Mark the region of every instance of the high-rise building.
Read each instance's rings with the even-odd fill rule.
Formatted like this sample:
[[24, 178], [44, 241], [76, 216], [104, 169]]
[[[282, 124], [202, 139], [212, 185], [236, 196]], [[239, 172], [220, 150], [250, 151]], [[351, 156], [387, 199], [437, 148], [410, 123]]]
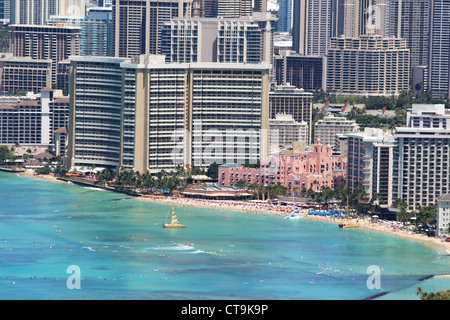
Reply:
[[431, 14], [431, 0], [392, 0], [388, 3], [386, 27], [388, 35], [397, 38], [405, 38], [407, 41], [407, 45], [411, 53], [411, 68], [417, 66], [427, 66], [429, 61], [430, 20]]
[[257, 159], [268, 157], [269, 66], [265, 64], [213, 63], [194, 63], [190, 64], [166, 63], [164, 56], [145, 55], [131, 59], [91, 57], [72, 57], [71, 88], [71, 127], [68, 158], [70, 167], [94, 164], [98, 166], [121, 167], [143, 173], [150, 171], [171, 170], [182, 164], [187, 170], [195, 166], [205, 168], [214, 162], [256, 163]]
[[339, 93], [352, 94], [383, 94], [387, 95], [398, 94], [403, 91], [409, 90], [410, 76], [411, 72], [410, 67], [410, 50], [407, 48], [406, 39], [392, 38], [388, 38], [376, 35], [365, 35], [358, 38], [350, 38], [346, 37], [332, 38], [330, 47], [328, 48], [327, 67], [327, 90]]
[[217, 2], [217, 17], [232, 18], [236, 18], [244, 16], [251, 16], [253, 11], [252, 0], [211, 0]]
[[11, 13], [11, 24], [43, 25], [46, 24], [51, 15], [58, 15], [78, 17], [86, 15], [86, 0], [11, 0], [11, 5], [10, 9]]
[[126, 60], [110, 57], [71, 57], [71, 68], [70, 77], [71, 91], [70, 98], [69, 137], [67, 157], [68, 163], [65, 164], [70, 168], [76, 166], [99, 166], [117, 168], [120, 163], [122, 112], [122, 70], [119, 64]]
[[322, 56], [314, 56], [294, 54], [291, 52], [286, 52], [276, 58], [275, 66], [276, 80], [277, 85], [285, 85], [289, 84], [299, 88], [311, 91], [322, 89], [326, 92], [326, 76], [327, 70], [326, 61], [326, 57]]
[[[18, 143], [27, 146], [37, 146], [51, 149], [55, 149], [54, 131], [61, 129], [67, 130], [68, 126], [68, 119], [69, 107], [68, 98], [55, 93], [51, 88], [42, 88], [39, 99], [25, 99], [13, 104], [4, 104], [0, 105], [0, 144], [14, 144]], [[63, 152], [58, 154], [63, 155]]]
[[33, 59], [52, 59], [52, 83], [56, 83], [57, 66], [58, 62], [67, 59], [72, 55], [80, 55], [80, 27], [75, 27], [67, 26], [67, 24], [56, 24], [53, 26], [31, 25], [9, 25], [11, 53], [16, 57], [29, 57]]
[[344, 20], [340, 21], [343, 32], [336, 35], [338, 36], [343, 35], [347, 37], [352, 37], [356, 38], [361, 35], [374, 34], [386, 36], [385, 24], [386, 20], [386, 16], [389, 0], [339, 0], [339, 5], [342, 11], [340, 18]]
[[249, 63], [258, 63], [262, 62], [261, 44], [263, 33], [260, 29], [258, 24], [249, 18], [222, 19], [212, 18], [175, 18], [165, 24], [162, 33], [161, 54], [166, 55], [166, 62], [192, 63], [195, 62], [226, 62]]
[[393, 199], [401, 198], [405, 200], [409, 210], [415, 210], [422, 206], [434, 204], [439, 197], [450, 192], [449, 186], [450, 180], [450, 116], [449, 111], [445, 109], [445, 105], [425, 105], [413, 104], [412, 108], [407, 111], [407, 120], [406, 127], [396, 128], [394, 134], [396, 144], [394, 149], [393, 178]]
[[441, 98], [450, 92], [450, 88], [450, 39], [450, 0], [432, 0], [431, 17], [431, 24], [430, 49], [429, 74], [429, 88], [433, 96], [437, 98]]
[[52, 86], [52, 60], [48, 59], [34, 59], [27, 57], [14, 57], [10, 54], [0, 54], [0, 94], [10, 94], [19, 91], [24, 91], [38, 93], [44, 88]]
[[[304, 121], [298, 122], [289, 114], [277, 114], [274, 119], [269, 119], [269, 141], [270, 145], [278, 150], [280, 145], [292, 147], [294, 143], [296, 143], [300, 141], [306, 144], [309, 139], [310, 141], [310, 133], [308, 124]], [[271, 150], [271, 153], [276, 151], [275, 150]]]
[[80, 17], [60, 16], [51, 16], [46, 25], [53, 25], [59, 23], [67, 23], [67, 25], [81, 28], [80, 35], [80, 55], [87, 56], [113, 56], [112, 33], [112, 8], [95, 7], [88, 9], [88, 15]]
[[194, 0], [114, 0], [112, 4], [113, 33], [114, 45], [114, 55], [117, 57], [131, 57], [143, 54], [155, 54], [159, 53], [161, 42], [161, 30], [164, 24], [173, 18], [180, 17], [190, 17], [193, 1]]
[[[256, 12], [266, 12], [267, 10], [267, 0], [254, 0], [253, 3], [254, 1], [253, 11]], [[278, 2], [280, 2], [279, 0]]]
[[303, 89], [299, 89], [293, 86], [289, 86], [280, 86], [269, 93], [269, 115], [270, 119], [276, 119], [277, 115], [282, 114], [287, 115], [291, 115], [294, 121], [298, 123], [306, 122], [307, 128], [307, 133], [305, 141], [308, 146], [311, 142], [312, 109], [312, 102], [313, 94], [309, 92], [305, 92]]
[[9, 0], [0, 0], [0, 23], [9, 23], [10, 21], [10, 5], [11, 1]]
[[293, 1], [291, 0], [279, 0], [278, 2], [279, 8], [278, 13], [277, 32], [286, 32], [290, 33], [292, 28], [292, 21], [293, 21], [292, 17]]
[[353, 120], [348, 120], [343, 117], [336, 117], [332, 115], [331, 116], [327, 116], [320, 120], [315, 124], [314, 131], [314, 140], [318, 142], [318, 138], [325, 145], [335, 146], [336, 140], [336, 135], [340, 134], [349, 133], [354, 133], [359, 131], [359, 125]]
[[325, 55], [330, 42], [333, 11], [335, 0], [294, 0], [293, 39], [293, 50], [300, 54], [307, 55]]
[[355, 191], [361, 189], [365, 191], [369, 199], [372, 200], [381, 206], [388, 207], [392, 204], [392, 190], [393, 144], [393, 136], [389, 133], [385, 134], [382, 129], [367, 128], [362, 132], [357, 132], [345, 134], [346, 142], [347, 168], [346, 183], [350, 190]]
[[437, 208], [436, 231], [436, 236], [441, 238], [450, 236], [449, 228], [450, 226], [450, 194], [445, 194], [438, 198], [437, 204]]

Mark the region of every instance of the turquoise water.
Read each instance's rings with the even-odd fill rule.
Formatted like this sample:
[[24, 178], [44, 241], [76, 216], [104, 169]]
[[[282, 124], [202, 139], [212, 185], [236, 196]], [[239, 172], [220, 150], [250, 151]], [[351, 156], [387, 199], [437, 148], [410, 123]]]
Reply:
[[[361, 299], [381, 293], [391, 292], [382, 299], [416, 299], [415, 288], [420, 285], [426, 292], [427, 284], [418, 280], [429, 275], [450, 273], [450, 260], [448, 253], [435, 251], [419, 243], [360, 229], [340, 229], [334, 224], [308, 220], [286, 220], [279, 217], [186, 207], [176, 207], [178, 219], [188, 227], [184, 229], [165, 229], [161, 227], [169, 210], [168, 206], [141, 201], [116, 193], [74, 185], [27, 179], [8, 173], [0, 173], [0, 299], [281, 299]], [[70, 274], [65, 271], [71, 265], [79, 266], [81, 273], [81, 289], [68, 290], [66, 281]], [[381, 268], [381, 289], [368, 289], [366, 283], [369, 276], [366, 269], [373, 264]], [[439, 284], [450, 289], [450, 280], [440, 280]]]

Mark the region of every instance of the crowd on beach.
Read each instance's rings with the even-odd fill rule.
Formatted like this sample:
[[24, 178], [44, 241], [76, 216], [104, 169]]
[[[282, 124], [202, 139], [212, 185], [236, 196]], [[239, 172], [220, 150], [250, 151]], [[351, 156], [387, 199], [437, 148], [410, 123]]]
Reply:
[[[150, 197], [143, 198], [155, 202], [172, 205], [187, 206], [191, 206], [207, 208], [223, 210], [236, 210], [241, 212], [271, 214], [283, 217], [290, 215], [294, 212], [295, 206], [291, 204], [283, 205], [267, 202], [254, 202], [227, 200], [214, 200], [194, 198], [170, 197]], [[348, 217], [352, 223], [359, 227], [376, 231], [383, 232], [405, 237], [426, 243], [433, 243], [439, 245], [445, 245], [450, 253], [450, 243], [445, 242], [441, 239], [420, 234], [414, 232], [411, 227], [400, 222], [396, 221], [383, 220], [369, 216], [359, 216], [357, 217]], [[310, 209], [305, 207], [300, 207], [298, 211], [300, 216], [306, 218], [328, 222], [342, 223], [342, 219], [334, 216], [314, 215], [310, 214]]]
[[[233, 210], [248, 213], [252, 213], [269, 214], [284, 217], [290, 215], [294, 212], [295, 205], [290, 204], [282, 205], [275, 203], [259, 201], [218, 200], [195, 198], [172, 197], [162, 196], [148, 196], [141, 197], [141, 199], [148, 199], [149, 201], [172, 205], [201, 207], [222, 210]], [[450, 253], [450, 242], [445, 242], [441, 239], [420, 234], [414, 232], [411, 227], [400, 222], [377, 219], [375, 219], [370, 216], [360, 216], [356, 218], [351, 217], [351, 223], [363, 228], [369, 229], [380, 232], [384, 232], [428, 243], [432, 242], [440, 245], [444, 244], [447, 247], [446, 251]], [[329, 222], [342, 223], [342, 218], [338, 218], [333, 216], [315, 215], [309, 214], [309, 208], [299, 204], [299, 213], [302, 217]], [[19, 173], [20, 176], [28, 178], [37, 178], [31, 171]], [[44, 175], [42, 179], [60, 182], [55, 177]]]
[[239, 211], [250, 212], [267, 213], [279, 215], [286, 215], [291, 213], [295, 209], [295, 205], [280, 205], [268, 202], [250, 202], [234, 200], [214, 200], [195, 198], [169, 197], [157, 197], [147, 196], [146, 199], [151, 199], [154, 201], [158, 201], [175, 205], [188, 205], [200, 207], [205, 207], [217, 209], [237, 210]]

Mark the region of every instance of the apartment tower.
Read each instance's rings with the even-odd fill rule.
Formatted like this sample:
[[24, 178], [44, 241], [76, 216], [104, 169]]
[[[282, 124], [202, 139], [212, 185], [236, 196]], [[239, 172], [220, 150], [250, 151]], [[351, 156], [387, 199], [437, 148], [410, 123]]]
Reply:
[[173, 18], [182, 17], [190, 17], [192, 8], [193, 0], [114, 0], [112, 4], [113, 35], [114, 43], [114, 55], [117, 57], [131, 57], [143, 54], [155, 54], [159, 53], [161, 42], [161, 30], [164, 24]]
[[410, 67], [410, 51], [407, 47], [406, 39], [396, 38], [388, 38], [377, 35], [364, 35], [358, 38], [340, 37], [331, 39], [331, 43], [328, 49], [327, 74], [327, 89], [335, 92], [349, 94], [385, 94], [390, 95], [409, 90], [410, 76], [411, 72]]
[[264, 64], [214, 63], [166, 63], [163, 55], [144, 55], [130, 59], [91, 57], [72, 57], [71, 88], [71, 131], [69, 135], [69, 167], [97, 165], [138, 171], [142, 173], [172, 170], [181, 165], [189, 170], [193, 166], [205, 168], [214, 162], [256, 163], [258, 159], [268, 158], [269, 66]]
[[28, 57], [34, 59], [52, 59], [52, 83], [56, 83], [57, 65], [60, 61], [67, 59], [72, 55], [80, 55], [80, 40], [81, 28], [67, 25], [68, 24], [56, 24], [52, 26], [32, 25], [9, 25], [11, 53], [16, 57]]
[[429, 88], [433, 96], [437, 98], [441, 98], [449, 94], [450, 88], [450, 23], [450, 0], [432, 0], [431, 17], [431, 32], [430, 41], [429, 80]]

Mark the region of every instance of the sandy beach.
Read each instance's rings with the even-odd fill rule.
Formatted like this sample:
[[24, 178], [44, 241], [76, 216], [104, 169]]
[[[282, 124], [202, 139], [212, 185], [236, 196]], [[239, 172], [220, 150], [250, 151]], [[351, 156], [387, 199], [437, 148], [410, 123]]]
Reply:
[[[137, 197], [142, 200], [156, 203], [179, 206], [188, 206], [202, 208], [208, 208], [218, 210], [230, 210], [248, 213], [269, 214], [284, 217], [291, 214], [293, 207], [284, 207], [267, 204], [235, 201], [219, 201], [185, 198], [146, 197]], [[380, 232], [420, 242], [431, 247], [440, 253], [445, 254], [450, 254], [450, 243], [438, 238], [429, 237], [425, 235], [414, 233], [409, 230], [402, 229], [396, 222], [379, 220], [371, 221], [370, 218], [364, 219], [361, 218], [357, 219], [352, 219], [351, 223], [356, 225], [361, 228], [377, 232]], [[331, 217], [308, 215], [308, 210], [304, 209], [298, 211], [303, 218], [331, 223], [340, 224], [344, 221], [341, 219]]]
[[[276, 215], [282, 217], [290, 215], [293, 210], [293, 206], [278, 206], [267, 203], [217, 200], [210, 200], [186, 198], [163, 197], [157, 196], [142, 196], [136, 198], [140, 200], [168, 205], [183, 206], [188, 206], [200, 208], [207, 208], [217, 210], [229, 210], [252, 214], [263, 214]], [[378, 220], [373, 221], [368, 218], [364, 219], [360, 218], [358, 219], [352, 219], [351, 223], [356, 225], [361, 228], [365, 229], [389, 234], [420, 242], [431, 247], [441, 253], [446, 254], [450, 254], [450, 242], [420, 234], [401, 228], [398, 223], [390, 221]], [[66, 183], [51, 175], [36, 175], [32, 169], [26, 171], [17, 173], [20, 177], [36, 179], [60, 183]], [[303, 218], [338, 224], [342, 223], [342, 219], [324, 216], [320, 216], [308, 215], [308, 210], [302, 208], [299, 212]]]
[[18, 172], [17, 174], [22, 177], [25, 178], [29, 178], [41, 180], [46, 181], [48, 181], [60, 183], [66, 183], [63, 181], [59, 180], [55, 177], [51, 175], [41, 175], [35, 174], [34, 170], [30, 170], [30, 169], [23, 172]]

